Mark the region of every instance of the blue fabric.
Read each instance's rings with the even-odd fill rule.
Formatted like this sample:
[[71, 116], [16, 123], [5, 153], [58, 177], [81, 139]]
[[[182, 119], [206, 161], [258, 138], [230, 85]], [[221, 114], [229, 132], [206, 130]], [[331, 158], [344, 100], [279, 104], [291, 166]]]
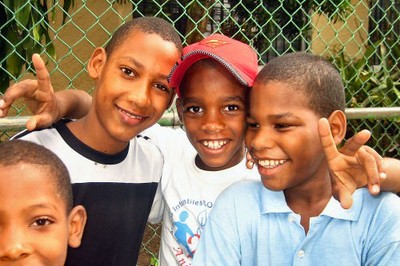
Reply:
[[195, 255], [193, 265], [203, 266], [208, 265], [247, 265], [251, 266], [262, 265], [330, 265], [334, 263], [338, 265], [398, 265], [400, 261], [400, 198], [392, 193], [381, 193], [378, 197], [371, 196], [367, 189], [359, 189], [353, 195], [353, 208], [346, 210], [341, 208], [339, 202], [332, 197], [320, 216], [311, 218], [309, 230], [307, 236], [300, 222], [300, 216], [292, 212], [286, 203], [283, 192], [275, 192], [267, 190], [260, 181], [244, 181], [234, 184], [222, 193], [216, 202]]

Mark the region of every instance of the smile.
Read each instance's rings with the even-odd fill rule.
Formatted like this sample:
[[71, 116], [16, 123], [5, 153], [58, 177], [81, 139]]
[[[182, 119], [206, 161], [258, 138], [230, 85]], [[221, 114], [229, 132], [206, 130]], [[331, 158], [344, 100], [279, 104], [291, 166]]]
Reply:
[[228, 141], [214, 140], [216, 141], [202, 141], [201, 144], [210, 149], [219, 149], [225, 145]]
[[285, 160], [260, 160], [258, 161], [258, 165], [259, 165], [265, 168], [273, 168], [283, 164], [287, 161]]
[[138, 119], [140, 120], [145, 118], [142, 116], [135, 115], [131, 113], [130, 113], [127, 111], [123, 109], [118, 107], [119, 110], [124, 114], [130, 118], [134, 119]]

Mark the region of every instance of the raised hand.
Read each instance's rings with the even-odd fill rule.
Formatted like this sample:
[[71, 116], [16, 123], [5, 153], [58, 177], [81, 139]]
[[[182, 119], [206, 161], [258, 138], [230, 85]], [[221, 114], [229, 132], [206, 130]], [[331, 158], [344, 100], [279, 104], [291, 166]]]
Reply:
[[60, 120], [59, 109], [48, 71], [43, 60], [37, 53], [32, 56], [32, 61], [36, 71], [37, 76], [37, 80], [30, 79], [24, 80], [15, 84], [8, 88], [0, 101], [0, 117], [3, 117], [7, 115], [9, 109], [14, 101], [22, 97], [28, 107], [34, 115], [27, 121], [26, 127], [28, 130], [32, 130], [36, 128], [41, 128], [50, 126], [55, 121]]
[[356, 188], [362, 187], [367, 185], [371, 194], [377, 194], [380, 190], [380, 178], [385, 178], [385, 171], [382, 163], [383, 159], [376, 151], [369, 147], [364, 145], [370, 137], [369, 131], [365, 130], [358, 133], [348, 140], [342, 148], [338, 151], [331, 134], [329, 123], [324, 117], [319, 122], [319, 131], [320, 137], [330, 169], [333, 196], [340, 201], [342, 208], [350, 208], [352, 204], [352, 194]]

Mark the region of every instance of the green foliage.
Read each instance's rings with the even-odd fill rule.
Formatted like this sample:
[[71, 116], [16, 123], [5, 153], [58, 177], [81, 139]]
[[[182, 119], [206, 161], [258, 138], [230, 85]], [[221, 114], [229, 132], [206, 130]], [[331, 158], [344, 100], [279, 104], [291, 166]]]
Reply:
[[158, 259], [157, 258], [153, 256], [152, 258], [151, 256], [150, 265], [151, 266], [158, 266], [159, 264]]
[[[367, 47], [363, 56], [359, 59], [353, 60], [346, 56], [343, 50], [340, 50], [335, 57], [331, 59], [340, 72], [345, 86], [346, 92], [347, 107], [392, 107], [400, 105], [400, 71], [399, 66], [392, 58], [400, 58], [400, 47], [391, 41], [384, 42], [381, 40]], [[393, 118], [393, 119], [364, 119], [349, 120], [349, 124], [347, 136], [351, 136], [362, 128], [369, 128], [372, 134], [372, 139], [369, 144], [377, 150], [379, 154], [386, 156], [395, 157], [400, 146], [400, 140], [398, 140], [400, 119]], [[389, 53], [387, 47], [391, 47]]]
[[[0, 3], [0, 62], [0, 92], [3, 92], [9, 85], [11, 80], [16, 80], [25, 68], [29, 71], [34, 71], [25, 63], [31, 61], [32, 54], [46, 51], [48, 56], [55, 58], [56, 54], [49, 33], [49, 20], [53, 21], [55, 16], [55, 10], [54, 6], [59, 3], [53, 0], [48, 7], [48, 1], [36, 0], [1, 0]], [[74, 5], [74, 0], [63, 0], [63, 24], [65, 21], [70, 7]]]
[[348, 107], [391, 107], [400, 105], [400, 70], [398, 65], [389, 58], [400, 58], [400, 47], [390, 43], [388, 44], [391, 48], [389, 57], [388, 51], [386, 46], [381, 40], [374, 44], [366, 48], [363, 56], [359, 59], [353, 60], [346, 56], [343, 50], [340, 50], [335, 57], [331, 59], [341, 73], [346, 89], [346, 96]]

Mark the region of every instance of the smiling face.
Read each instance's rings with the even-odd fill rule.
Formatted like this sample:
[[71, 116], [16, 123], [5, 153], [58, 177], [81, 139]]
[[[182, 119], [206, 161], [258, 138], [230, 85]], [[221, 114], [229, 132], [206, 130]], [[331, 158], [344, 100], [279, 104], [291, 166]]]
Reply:
[[72, 237], [70, 233], [74, 226], [71, 223], [72, 216], [68, 215], [65, 201], [59, 195], [56, 189], [55, 181], [48, 176], [50, 172], [47, 166], [42, 166], [22, 163], [24, 164], [8, 166], [0, 165], [0, 265], [44, 265], [59, 266], [63, 265], [66, 257], [68, 243], [72, 243]]
[[246, 145], [249, 149], [258, 167], [264, 186], [272, 190], [284, 190], [290, 188], [305, 186], [313, 183], [312, 181], [322, 176], [326, 177], [327, 173], [324, 157], [324, 153], [320, 141], [318, 131], [318, 121], [320, 116], [310, 109], [307, 100], [302, 92], [295, 90], [285, 83], [274, 81], [269, 81], [265, 84], [255, 84], [250, 93], [250, 107], [249, 117], [247, 118], [248, 126], [246, 137]]
[[168, 107], [174, 94], [173, 90], [168, 86], [167, 77], [173, 66], [179, 58], [180, 54], [174, 43], [164, 40], [159, 35], [133, 30], [119, 46], [115, 47], [111, 54], [107, 56], [104, 49], [100, 48], [96, 49], [92, 56], [88, 68], [90, 76], [96, 80], [96, 91], [93, 98], [93, 103], [87, 118], [88, 128], [95, 133], [83, 142], [98, 150], [106, 152], [117, 152], [126, 147], [127, 142], [144, 130], [157, 122]]
[[246, 88], [238, 83], [229, 72], [218, 63], [209, 59], [210, 61], [201, 60], [194, 64], [185, 74], [181, 87], [182, 98], [177, 100], [177, 106], [188, 137], [191, 143], [198, 152], [196, 163], [198, 167], [204, 170], [215, 171], [225, 169], [233, 166], [239, 163], [244, 157], [245, 111], [245, 98]]

